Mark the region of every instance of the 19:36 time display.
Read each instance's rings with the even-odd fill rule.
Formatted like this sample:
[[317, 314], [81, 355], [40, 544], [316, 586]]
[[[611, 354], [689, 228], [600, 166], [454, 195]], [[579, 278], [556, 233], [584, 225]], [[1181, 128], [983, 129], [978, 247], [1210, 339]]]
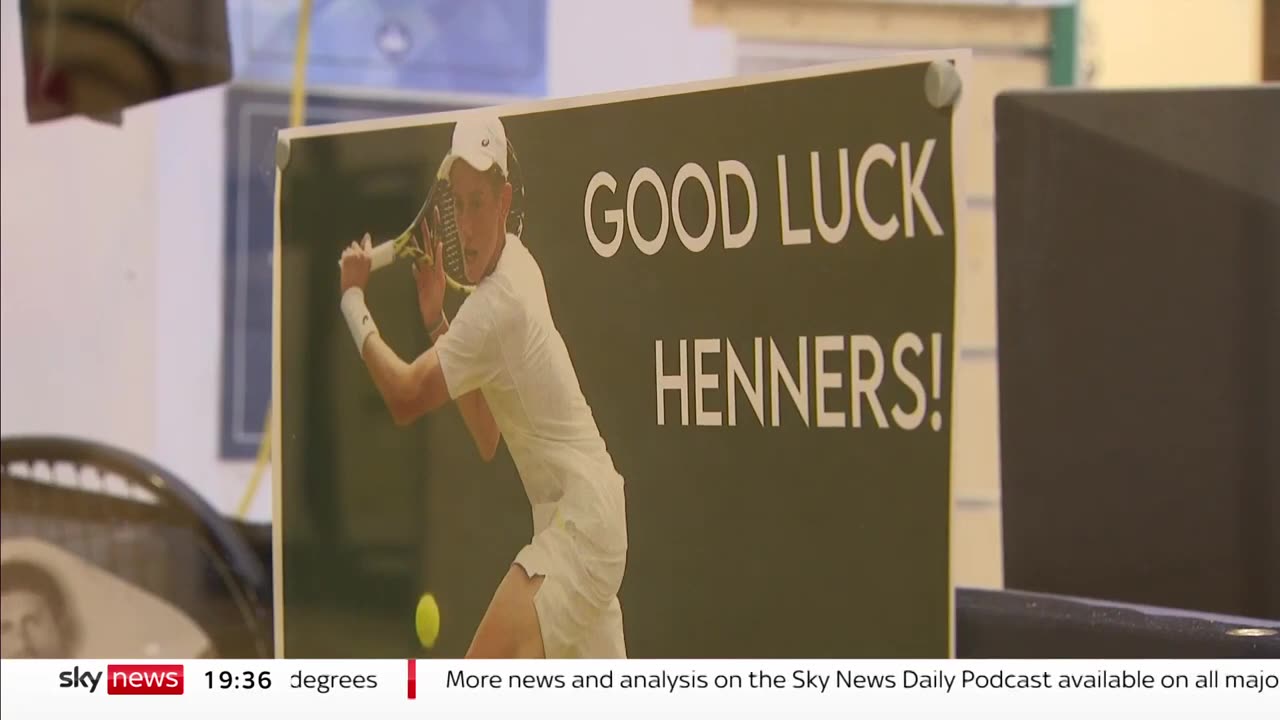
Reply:
[[223, 671], [219, 672], [207, 671], [205, 674], [209, 689], [269, 689], [271, 685], [270, 671], [261, 671], [256, 673], [251, 671], [237, 672]]

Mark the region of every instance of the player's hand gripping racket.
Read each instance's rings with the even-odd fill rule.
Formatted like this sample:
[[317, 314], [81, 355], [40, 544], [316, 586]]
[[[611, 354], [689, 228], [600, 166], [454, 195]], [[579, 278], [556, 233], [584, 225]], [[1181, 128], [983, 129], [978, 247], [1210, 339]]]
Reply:
[[[426, 200], [413, 220], [401, 234], [374, 247], [371, 253], [371, 270], [376, 271], [389, 266], [399, 260], [424, 261], [429, 267], [435, 264], [433, 245], [436, 241], [441, 244], [446, 281], [450, 288], [465, 293], [473, 292], [474, 286], [467, 278], [464, 265], [465, 259], [457, 226], [453, 196], [448, 178], [442, 172], [442, 164]], [[524, 180], [519, 161], [512, 146], [508, 143], [509, 180], [513, 189], [513, 201], [507, 220], [507, 231], [521, 238], [525, 225]]]
[[457, 228], [453, 196], [447, 179], [437, 177], [426, 200], [409, 226], [398, 236], [374, 247], [371, 253], [371, 270], [376, 271], [389, 266], [401, 259], [408, 259], [415, 262], [422, 261], [432, 267], [438, 259], [434, 257], [433, 243], [439, 242], [442, 249], [445, 276], [449, 287], [464, 292], [469, 292], [474, 289], [466, 277], [463, 252]]

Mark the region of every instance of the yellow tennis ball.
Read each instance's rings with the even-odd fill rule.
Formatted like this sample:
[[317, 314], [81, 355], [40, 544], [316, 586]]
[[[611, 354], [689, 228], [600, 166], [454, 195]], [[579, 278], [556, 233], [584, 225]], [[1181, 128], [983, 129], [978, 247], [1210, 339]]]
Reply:
[[423, 647], [429, 648], [433, 647], [438, 637], [440, 628], [440, 612], [434, 596], [430, 593], [425, 593], [420, 598], [417, 605], [415, 616], [415, 625], [418, 638]]

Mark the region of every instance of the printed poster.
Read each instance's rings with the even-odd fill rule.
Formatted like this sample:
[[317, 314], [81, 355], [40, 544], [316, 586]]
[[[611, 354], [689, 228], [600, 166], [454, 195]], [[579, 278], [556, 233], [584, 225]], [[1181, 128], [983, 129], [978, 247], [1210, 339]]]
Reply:
[[[956, 122], [968, 55], [934, 53], [613, 94], [283, 130], [278, 156], [274, 447], [277, 653], [284, 657], [907, 658], [951, 656], [954, 632], [950, 540], [959, 177]], [[426, 643], [416, 630], [422, 597], [429, 601]]]

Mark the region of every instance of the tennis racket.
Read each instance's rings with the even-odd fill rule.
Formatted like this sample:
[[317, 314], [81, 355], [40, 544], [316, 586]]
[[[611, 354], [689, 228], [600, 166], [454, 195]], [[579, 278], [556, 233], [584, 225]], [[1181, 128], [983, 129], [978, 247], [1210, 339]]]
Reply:
[[445, 275], [449, 288], [468, 293], [474, 288], [466, 278], [463, 253], [457, 227], [453, 196], [447, 180], [438, 178], [433, 184], [427, 198], [408, 227], [397, 236], [374, 247], [371, 254], [371, 270], [376, 271], [392, 265], [398, 260], [424, 261], [429, 266], [435, 266], [434, 248], [426, 241], [429, 233], [432, 242], [441, 243]]
[[[408, 227], [397, 236], [374, 247], [371, 254], [371, 270], [376, 271], [389, 266], [402, 259], [425, 261], [428, 266], [435, 266], [433, 242], [440, 241], [445, 275], [448, 287], [465, 294], [472, 292], [475, 286], [466, 277], [464, 255], [457, 226], [453, 194], [447, 177], [437, 170], [437, 176], [425, 201]], [[507, 218], [507, 231], [522, 238], [524, 228], [525, 204], [524, 179], [514, 150], [508, 140], [508, 181], [512, 186], [512, 205]], [[426, 242], [428, 232], [433, 243]]]

